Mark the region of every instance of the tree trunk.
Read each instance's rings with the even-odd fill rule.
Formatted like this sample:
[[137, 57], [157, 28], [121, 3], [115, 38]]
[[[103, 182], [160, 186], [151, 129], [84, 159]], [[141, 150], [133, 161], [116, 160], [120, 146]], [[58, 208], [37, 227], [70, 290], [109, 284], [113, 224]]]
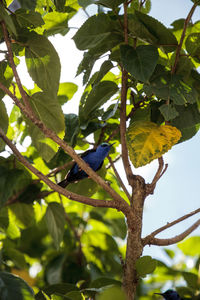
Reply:
[[142, 229], [142, 224], [143, 208], [145, 196], [145, 182], [143, 178], [139, 176], [135, 176], [133, 191], [134, 191], [133, 199], [131, 208], [131, 212], [127, 216], [127, 221], [128, 231], [127, 244], [125, 264], [124, 268], [123, 287], [126, 294], [128, 300], [133, 300], [136, 292], [136, 288], [138, 283], [139, 278], [138, 278], [136, 270], [136, 262], [141, 255], [142, 255], [143, 249], [141, 233]]

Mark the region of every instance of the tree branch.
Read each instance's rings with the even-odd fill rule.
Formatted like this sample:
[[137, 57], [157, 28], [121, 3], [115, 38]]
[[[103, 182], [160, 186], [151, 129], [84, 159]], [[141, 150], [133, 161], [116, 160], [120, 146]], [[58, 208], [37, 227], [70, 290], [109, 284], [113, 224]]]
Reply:
[[177, 48], [176, 53], [174, 64], [172, 68], [171, 73], [174, 74], [176, 70], [177, 65], [179, 60], [181, 50], [185, 36], [187, 27], [197, 6], [199, 3], [200, 2], [196, 2], [192, 7], [189, 13], [188, 14], [187, 18], [185, 20], [183, 29], [179, 44], [178, 44]]
[[21, 81], [17, 72], [13, 57], [13, 51], [12, 53], [11, 43], [9, 38], [8, 33], [5, 22], [3, 21], [1, 21], [2, 30], [5, 41], [8, 51], [8, 58], [14, 75], [16, 82], [16, 83], [18, 87], [23, 100], [26, 107], [29, 111], [31, 113], [33, 113], [32, 109], [29, 102], [26, 94], [21, 83]]
[[[0, 129], [0, 136], [3, 140], [10, 148], [13, 152], [19, 161], [33, 173], [39, 178], [45, 182], [48, 186], [57, 192], [68, 198], [78, 202], [96, 207], [106, 207], [115, 208], [121, 211], [122, 211], [126, 212], [127, 208], [123, 205], [121, 201], [113, 200], [99, 200], [90, 198], [80, 195], [76, 194], [65, 189], [54, 183], [50, 180], [44, 174], [39, 171], [26, 160], [17, 149], [15, 145], [9, 140], [1, 128]], [[127, 204], [124, 200], [122, 201]]]
[[169, 245], [175, 244], [181, 241], [185, 238], [199, 226], [200, 226], [200, 219], [195, 222], [195, 223], [182, 233], [172, 238], [166, 239], [161, 239], [152, 237], [148, 242], [149, 245], [168, 246]]
[[162, 155], [158, 160], [159, 164], [158, 169], [151, 183], [150, 184], [146, 184], [146, 195], [153, 194], [157, 183], [159, 180], [163, 175], [166, 171], [168, 166], [168, 163], [167, 165], [166, 163], [164, 167], [164, 161]]
[[[132, 172], [130, 162], [129, 163], [128, 151], [126, 143], [126, 102], [127, 98], [128, 82], [128, 73], [123, 67], [122, 70], [122, 78], [121, 97], [120, 118], [120, 132], [122, 151], [122, 158], [127, 178], [128, 181], [131, 186], [134, 185], [132, 181], [134, 176]], [[124, 40], [127, 45], [128, 42], [128, 23], [127, 10], [128, 4], [126, 1], [124, 4]]]
[[200, 212], [200, 208], [198, 209], [197, 209], [193, 211], [188, 214], [185, 215], [159, 228], [143, 239], [143, 243], [144, 245], [149, 244], [149, 242], [153, 239], [154, 239], [155, 236], [161, 232], [177, 224], [194, 215]]

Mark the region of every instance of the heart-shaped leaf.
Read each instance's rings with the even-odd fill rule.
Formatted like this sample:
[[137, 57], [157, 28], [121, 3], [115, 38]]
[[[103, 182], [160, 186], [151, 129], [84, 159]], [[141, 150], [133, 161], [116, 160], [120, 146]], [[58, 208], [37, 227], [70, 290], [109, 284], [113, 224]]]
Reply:
[[123, 45], [120, 47], [121, 53], [121, 57], [122, 63], [125, 69], [133, 76], [138, 80], [145, 82], [149, 79], [153, 72], [156, 66], [158, 59], [158, 52], [156, 48], [156, 47], [149, 45], [143, 45], [139, 46], [135, 49], [132, 47], [128, 45]]
[[160, 126], [152, 122], [147, 122], [137, 121], [132, 123], [128, 129], [127, 136], [127, 142], [129, 153], [130, 158], [132, 162], [135, 167], [140, 167], [145, 165], [149, 163], [155, 159], [160, 157], [170, 149], [174, 145], [177, 143], [181, 136], [181, 132], [175, 127], [167, 125]]

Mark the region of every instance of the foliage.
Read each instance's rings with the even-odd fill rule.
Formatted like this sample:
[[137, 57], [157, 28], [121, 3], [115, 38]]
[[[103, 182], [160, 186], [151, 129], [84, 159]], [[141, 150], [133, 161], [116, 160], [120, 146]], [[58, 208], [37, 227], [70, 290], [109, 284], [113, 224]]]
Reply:
[[[21, 8], [11, 13], [13, 0], [0, 1], [0, 21], [7, 29], [15, 66], [25, 61], [28, 73], [34, 83], [34, 88], [21, 87], [14, 71], [7, 51], [2, 50], [0, 65], [0, 128], [15, 145], [24, 145], [28, 137], [31, 143], [22, 154], [37, 170], [37, 174], [32, 173], [10, 153], [0, 157], [0, 244], [1, 255], [0, 276], [0, 299], [5, 300], [34, 299], [38, 300], [57, 299], [126, 299], [122, 290], [123, 264], [126, 254], [127, 222], [123, 213], [108, 207], [94, 207], [73, 201], [59, 193], [53, 193], [49, 186], [36, 176], [40, 172], [47, 174], [55, 184], [62, 179], [71, 166], [71, 157], [41, 129], [43, 124], [76, 150], [87, 150], [93, 142], [97, 145], [103, 141], [114, 142], [110, 155], [112, 162], [120, 156], [119, 146], [122, 142], [119, 132], [120, 128], [122, 106], [123, 77], [127, 78], [127, 93], [125, 117], [130, 124], [127, 134], [127, 142], [130, 158], [135, 167], [139, 167], [159, 157], [178, 142], [180, 143], [193, 137], [200, 128], [200, 90], [199, 86], [200, 78], [198, 70], [200, 63], [199, 22], [186, 24], [181, 20], [176, 20], [171, 30], [148, 14], [151, 7], [151, 1], [93, 0], [68, 0], [40, 1], [19, 0]], [[178, 246], [187, 261], [176, 262], [174, 251], [164, 250], [171, 262], [169, 266], [148, 256], [140, 257], [136, 263], [136, 270], [138, 286], [136, 298], [141, 299], [157, 299], [153, 292], [163, 290], [169, 280], [183, 297], [198, 297], [199, 293], [199, 237], [193, 237]], [[73, 37], [76, 47], [84, 53], [76, 74], [82, 75], [84, 88], [79, 105], [79, 114], [64, 113], [63, 105], [71, 100], [79, 88], [73, 82], [60, 82], [61, 64], [59, 57], [49, 37], [58, 34], [65, 36], [71, 29], [69, 24], [73, 16], [87, 9], [91, 4], [99, 13], [90, 16], [76, 32]], [[69, 185], [68, 190], [73, 193], [94, 199], [111, 200], [112, 196], [93, 180], [89, 178], [81, 182]], [[98, 173], [123, 200], [126, 205], [130, 199], [106, 158], [104, 166]], [[35, 124], [15, 104], [9, 114], [5, 105], [5, 95], [10, 93], [23, 105], [29, 104], [28, 108], [38, 120]], [[6, 39], [4, 30], [2, 25], [0, 31], [1, 46]], [[5, 150], [5, 143], [0, 137], [0, 151]], [[96, 72], [92, 69], [99, 60], [101, 64]], [[186, 263], [190, 258], [193, 262], [192, 268], [188, 268]], [[32, 281], [30, 272], [36, 272]], [[180, 43], [180, 33], [184, 42]], [[194, 0], [196, 7], [199, 2]]]

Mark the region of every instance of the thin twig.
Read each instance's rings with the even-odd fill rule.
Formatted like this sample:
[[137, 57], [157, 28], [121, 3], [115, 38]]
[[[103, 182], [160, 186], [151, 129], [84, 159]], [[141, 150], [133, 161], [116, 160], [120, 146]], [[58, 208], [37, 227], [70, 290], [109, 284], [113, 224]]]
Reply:
[[153, 194], [157, 183], [162, 176], [163, 176], [167, 169], [168, 165], [169, 164], [165, 164], [164, 166], [164, 161], [162, 155], [159, 159], [158, 157], [159, 166], [157, 171], [151, 183], [150, 184], [146, 184], [146, 195]]
[[163, 231], [177, 224], [194, 215], [200, 212], [200, 208], [198, 209], [197, 209], [177, 219], [159, 228], [153, 232], [149, 235], [144, 238], [143, 241], [144, 245], [149, 244], [149, 241], [153, 238], [158, 234]]
[[200, 226], [200, 219], [198, 220], [186, 230], [180, 234], [172, 238], [166, 239], [161, 239], [152, 237], [152, 238], [147, 241], [149, 242], [144, 244], [144, 245], [148, 244], [151, 245], [166, 246], [170, 245], [175, 244], [181, 241], [185, 238], [196, 229]]
[[62, 170], [63, 170], [71, 166], [73, 166], [71, 165], [75, 162], [74, 161], [70, 161], [66, 163], [65, 164], [54, 169], [46, 175], [49, 177], [54, 176], [56, 174]]
[[[120, 158], [121, 160], [121, 155], [119, 155], [113, 160], [111, 161], [114, 163], [116, 163]], [[110, 164], [106, 166], [107, 171], [111, 166], [111, 164]]]
[[123, 182], [116, 168], [115, 167], [115, 166], [110, 156], [108, 156], [108, 161], [109, 159], [110, 165], [111, 165], [116, 176], [122, 188], [130, 202], [131, 202], [131, 197], [127, 189], [126, 188], [126, 187]]
[[195, 2], [190, 11], [188, 14], [187, 18], [185, 20], [183, 29], [179, 44], [178, 44], [177, 48], [176, 53], [174, 64], [172, 68], [171, 73], [174, 74], [176, 70], [177, 65], [179, 60], [181, 50], [185, 36], [187, 27], [197, 6], [199, 4], [199, 0], [198, 2]]

